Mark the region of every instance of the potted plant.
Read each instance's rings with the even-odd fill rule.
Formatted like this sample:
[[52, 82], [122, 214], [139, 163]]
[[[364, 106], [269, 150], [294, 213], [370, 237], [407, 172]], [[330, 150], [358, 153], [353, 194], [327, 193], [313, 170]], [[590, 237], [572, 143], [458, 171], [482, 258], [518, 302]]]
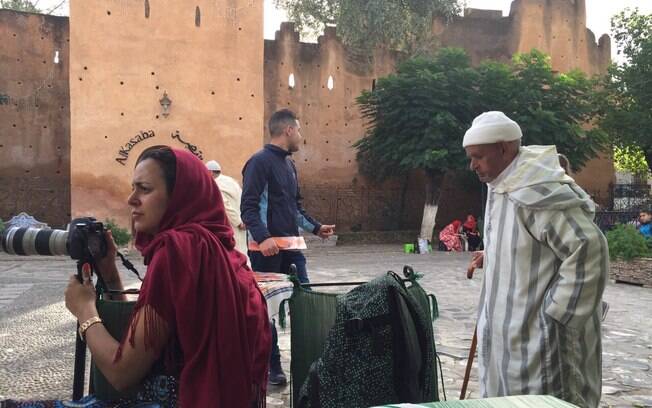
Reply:
[[128, 230], [119, 226], [115, 220], [111, 219], [107, 219], [104, 224], [105, 228], [111, 231], [115, 242], [118, 248], [123, 248], [127, 246], [131, 240], [131, 235]]
[[618, 282], [630, 283], [643, 286], [652, 287], [652, 241], [646, 240], [644, 236], [638, 232], [636, 228], [632, 225], [618, 225], [612, 230], [607, 233], [607, 237], [611, 262], [611, 278]]

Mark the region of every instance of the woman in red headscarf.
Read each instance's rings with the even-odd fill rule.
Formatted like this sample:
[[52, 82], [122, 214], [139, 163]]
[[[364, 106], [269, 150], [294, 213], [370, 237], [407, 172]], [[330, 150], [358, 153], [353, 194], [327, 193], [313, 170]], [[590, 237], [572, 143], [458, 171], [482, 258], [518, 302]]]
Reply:
[[459, 220], [455, 220], [443, 229], [442, 230], [439, 235], [439, 246], [440, 250], [445, 251], [462, 251], [462, 247], [460, 237], [462, 222]]
[[475, 217], [469, 214], [466, 220], [463, 225], [463, 233], [465, 234], [468, 244], [468, 251], [475, 251], [480, 249], [482, 242], [477, 226], [477, 221]]
[[[95, 294], [89, 275], [85, 273], [82, 285], [73, 276], [66, 291], [66, 304], [85, 330], [83, 334], [97, 366], [111, 384], [118, 390], [126, 390], [155, 378], [152, 398], [164, 399], [164, 406], [242, 408], [264, 406], [267, 370], [270, 348], [270, 332], [265, 302], [244, 256], [234, 249], [233, 232], [227, 220], [220, 192], [204, 165], [189, 152], [158, 146], [145, 150], [138, 159], [133, 178], [133, 191], [128, 201], [136, 234], [136, 245], [143, 255], [148, 268], [132, 318], [128, 334], [121, 343], [113, 339], [100, 322], [95, 305]], [[110, 289], [123, 289], [115, 263], [115, 247], [113, 243], [108, 257], [98, 263], [98, 269]], [[171, 402], [168, 395], [178, 393]], [[144, 390], [152, 390], [151, 382]]]

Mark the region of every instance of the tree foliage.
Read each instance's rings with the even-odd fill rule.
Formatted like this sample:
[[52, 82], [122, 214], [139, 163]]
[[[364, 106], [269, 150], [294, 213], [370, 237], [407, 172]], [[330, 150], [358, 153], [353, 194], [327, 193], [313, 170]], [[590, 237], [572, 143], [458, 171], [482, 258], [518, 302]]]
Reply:
[[432, 175], [442, 175], [448, 170], [464, 167], [465, 160], [460, 137], [464, 132], [477, 110], [473, 105], [474, 95], [473, 83], [477, 81], [478, 74], [470, 65], [470, 60], [464, 51], [459, 49], [443, 49], [433, 58], [414, 58], [400, 65], [396, 73], [378, 80], [374, 91], [364, 91], [358, 99], [363, 117], [369, 126], [367, 135], [356, 143], [360, 160], [369, 164], [367, 175], [379, 180], [394, 175], [404, 174], [412, 170], [421, 169]]
[[648, 168], [652, 171], [652, 15], [641, 14], [637, 9], [632, 10], [627, 9], [612, 18], [612, 32], [619, 53], [624, 56], [624, 62], [619, 65], [615, 64], [611, 66], [608, 73], [603, 82], [604, 90], [601, 95], [602, 110], [599, 125], [613, 137], [618, 145], [641, 150], [646, 158]]
[[46, 14], [55, 14], [61, 11], [68, 2], [68, 0], [62, 0], [50, 7], [46, 9], [40, 7], [40, 0], [0, 0], [0, 9], [8, 9], [17, 11], [26, 12]]
[[485, 111], [500, 110], [520, 124], [524, 134], [523, 144], [556, 145], [561, 152], [567, 155], [576, 171], [608, 145], [606, 134], [599, 129], [587, 129], [586, 125], [596, 113], [595, 105], [591, 102], [595, 84], [579, 71], [562, 74], [553, 71], [548, 57], [537, 51], [515, 56], [512, 65], [489, 61], [476, 68], [472, 67], [464, 50], [445, 48], [432, 58], [413, 58], [400, 65], [396, 73], [377, 81], [375, 90], [363, 92], [358, 99], [362, 114], [368, 125], [368, 130], [364, 137], [356, 143], [361, 169], [365, 174], [378, 180], [416, 170], [422, 170], [432, 174], [442, 174], [446, 171], [465, 167], [467, 162], [462, 146], [463, 133], [469, 128], [474, 117]]
[[457, 0], [332, 0], [274, 0], [277, 6], [287, 11], [289, 19], [297, 24], [298, 28], [305, 33], [321, 33], [326, 26], [337, 25], [338, 35], [343, 43], [359, 54], [369, 54], [378, 46], [407, 52], [411, 55], [415, 55], [433, 41], [432, 32], [433, 17], [451, 18], [461, 12], [461, 2]]
[[647, 175], [649, 172], [648, 162], [646, 161], [644, 152], [636, 146], [614, 146], [614, 163], [616, 170], [639, 175]]
[[33, 1], [27, 0], [0, 0], [0, 8], [7, 9], [11, 9], [11, 10], [28, 12], [39, 13], [41, 10], [37, 8]]

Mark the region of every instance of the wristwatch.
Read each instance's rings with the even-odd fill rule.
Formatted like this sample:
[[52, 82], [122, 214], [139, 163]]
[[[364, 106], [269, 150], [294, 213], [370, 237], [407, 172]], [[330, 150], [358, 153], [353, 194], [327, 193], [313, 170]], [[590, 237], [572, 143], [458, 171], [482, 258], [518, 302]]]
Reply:
[[79, 325], [78, 333], [81, 339], [81, 340], [85, 341], [85, 334], [88, 329], [95, 324], [100, 323], [102, 323], [102, 319], [97, 316], [94, 316]]

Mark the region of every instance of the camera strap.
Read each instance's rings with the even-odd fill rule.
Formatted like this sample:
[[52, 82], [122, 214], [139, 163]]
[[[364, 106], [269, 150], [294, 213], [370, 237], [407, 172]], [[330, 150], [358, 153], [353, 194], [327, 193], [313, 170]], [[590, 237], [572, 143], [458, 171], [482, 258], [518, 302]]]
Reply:
[[124, 267], [136, 275], [138, 279], [142, 282], [143, 280], [140, 275], [136, 268], [134, 266], [121, 252], [117, 251], [117, 255], [119, 256]]

